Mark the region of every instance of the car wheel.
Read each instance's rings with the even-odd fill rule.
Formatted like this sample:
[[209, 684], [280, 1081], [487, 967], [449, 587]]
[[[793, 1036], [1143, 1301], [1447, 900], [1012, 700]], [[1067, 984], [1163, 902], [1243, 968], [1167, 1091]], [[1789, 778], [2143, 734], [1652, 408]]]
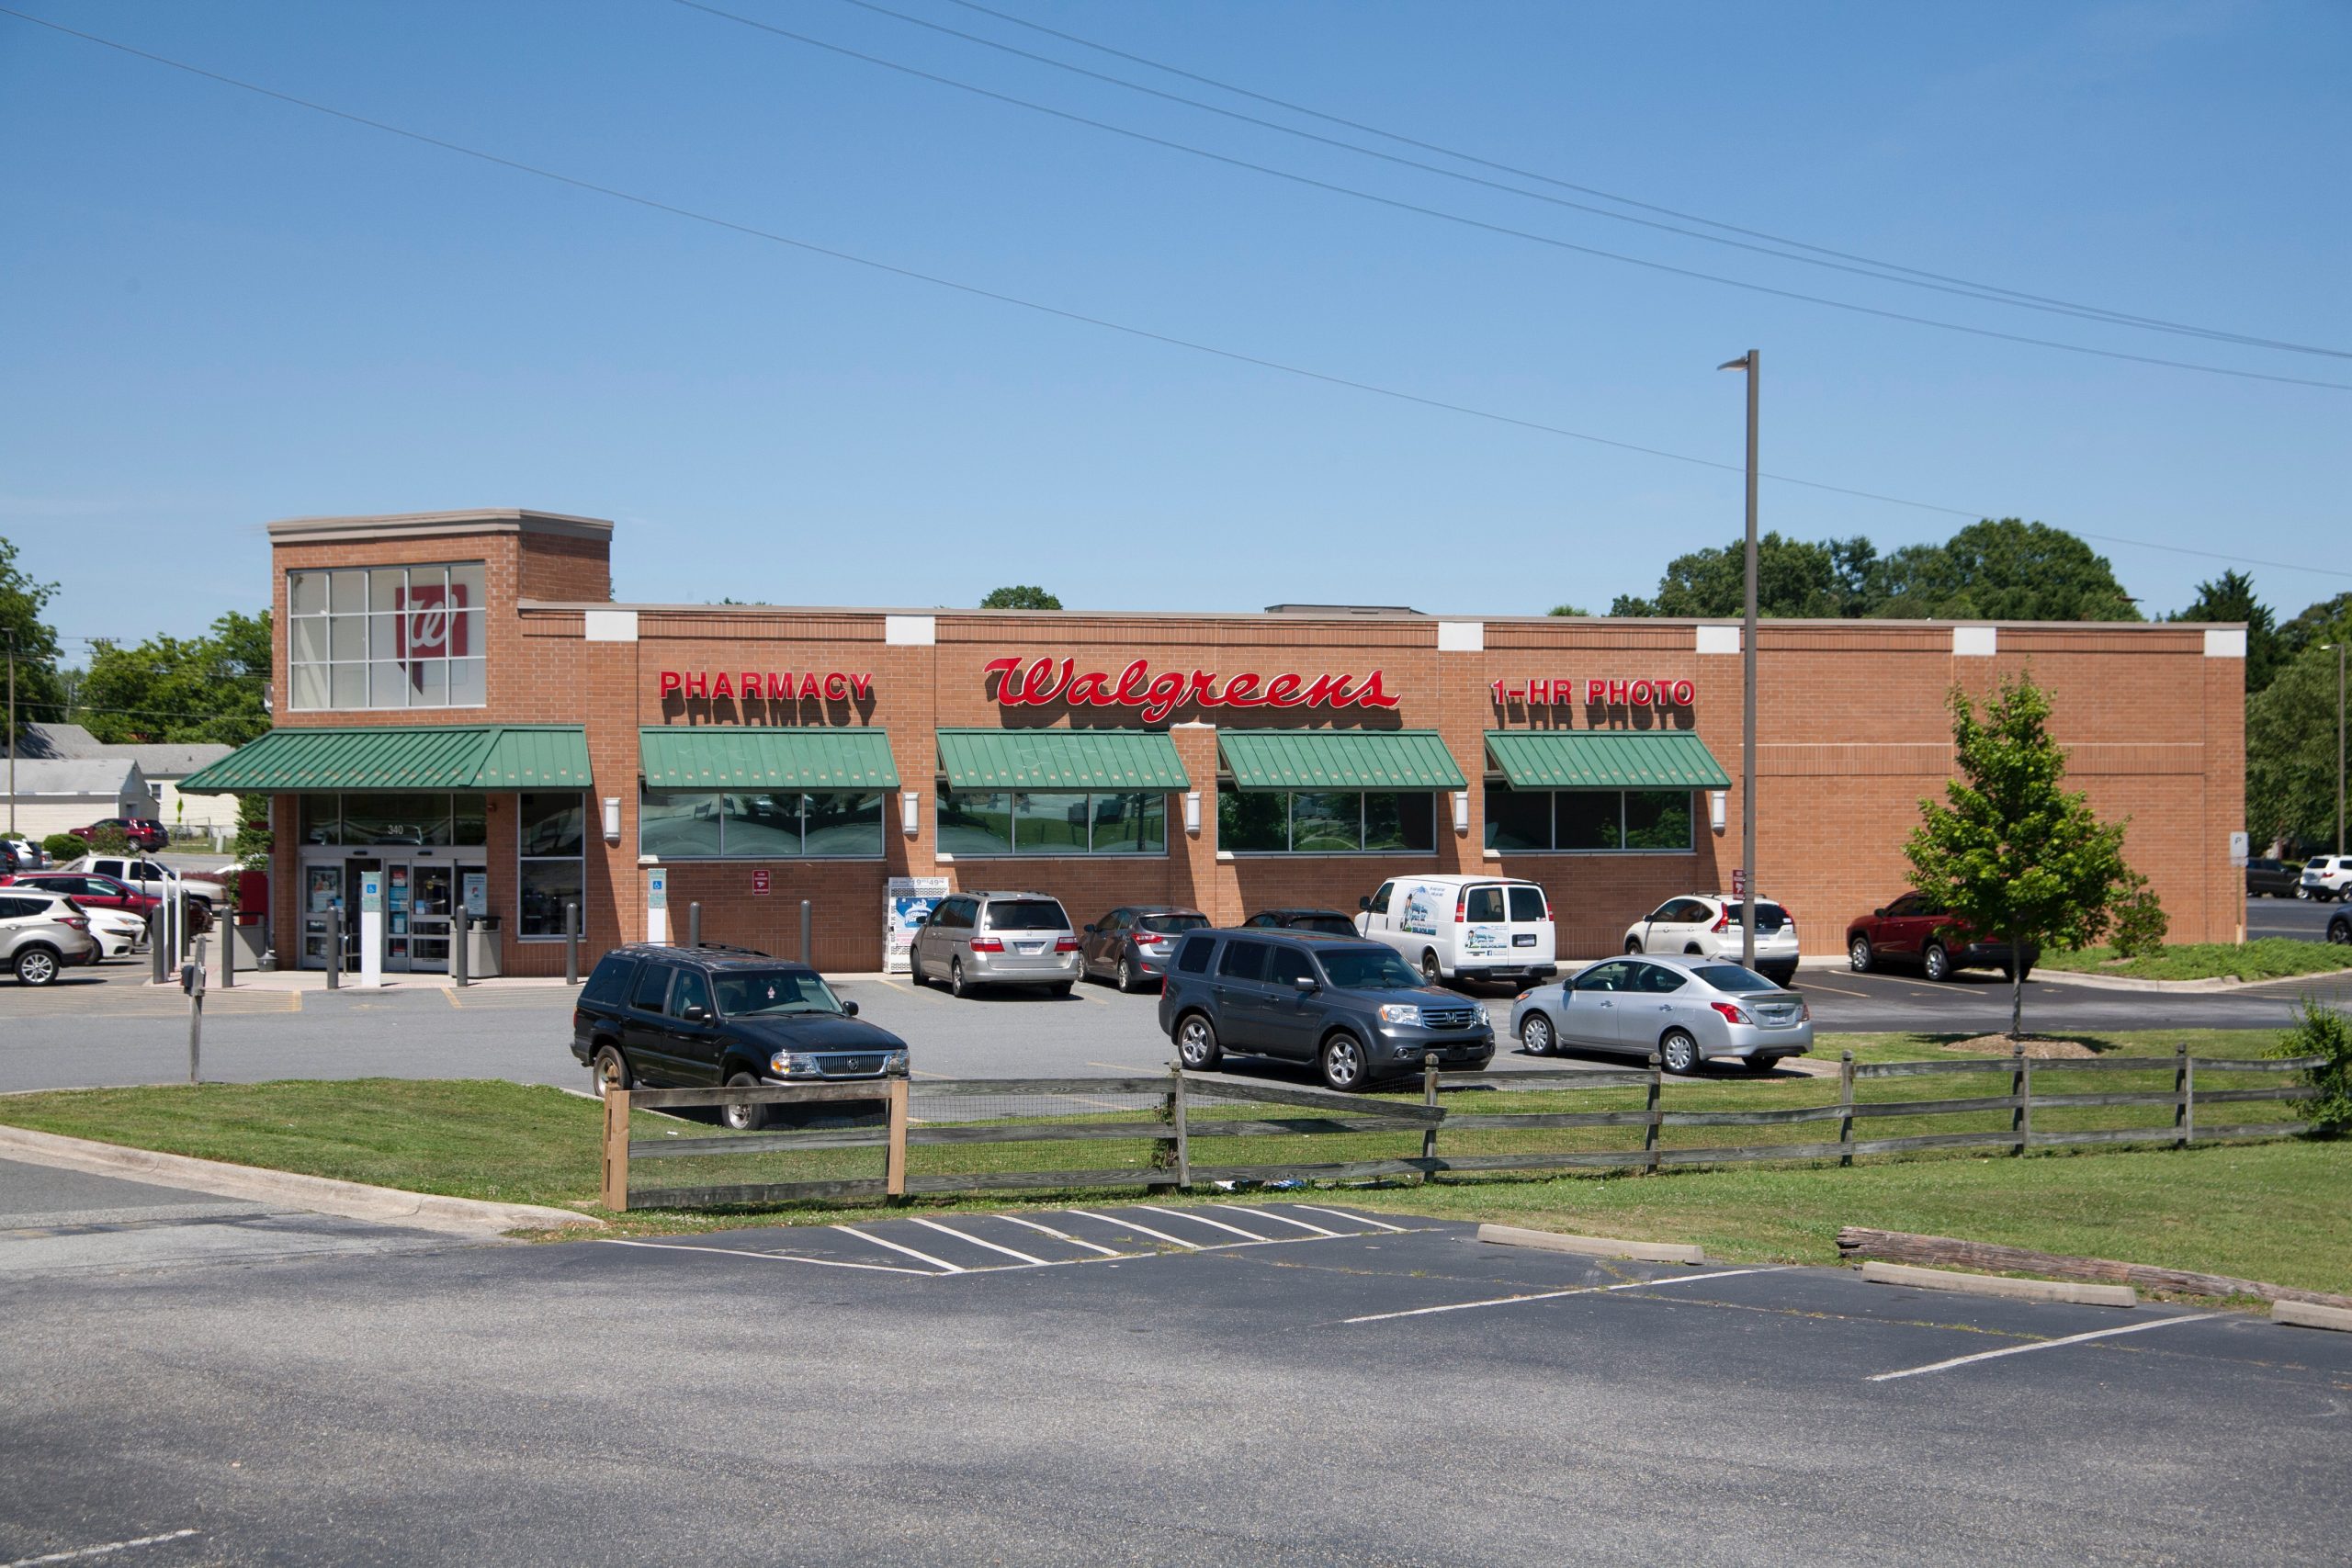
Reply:
[[1117, 964], [1114, 977], [1116, 989], [1123, 993], [1131, 993], [1136, 987], [1133, 967], [1128, 958], [1123, 954]]
[[1849, 967], [1851, 971], [1858, 974], [1870, 972], [1873, 965], [1874, 957], [1871, 942], [1866, 936], [1857, 936], [1852, 941], [1849, 948]]
[[2337, 917], [2329, 923], [2326, 932], [2327, 942], [2340, 945], [2352, 945], [2352, 917]]
[[1352, 1035], [1336, 1032], [1325, 1042], [1320, 1055], [1321, 1076], [1326, 1086], [1336, 1092], [1350, 1092], [1363, 1086], [1367, 1077], [1367, 1063], [1363, 1046]]
[[972, 994], [972, 988], [966, 980], [962, 964], [959, 958], [951, 960], [948, 985], [951, 995], [958, 998], [968, 998]]
[[1931, 982], [1941, 983], [1951, 979], [1952, 969], [1947, 950], [1941, 943], [1930, 942], [1923, 950], [1922, 962], [1926, 978]]
[[1659, 1053], [1662, 1066], [1667, 1072], [1682, 1076], [1694, 1075], [1700, 1071], [1702, 1059], [1694, 1037], [1683, 1029], [1674, 1029], [1667, 1032], [1660, 1041]]
[[[720, 1120], [728, 1130], [735, 1132], [754, 1132], [765, 1126], [770, 1107], [755, 1104], [729, 1104], [721, 1107]], [[758, 1088], [759, 1080], [751, 1074], [739, 1072], [726, 1078], [726, 1088]]]
[[1629, 954], [1640, 954], [1644, 951], [1642, 942], [1637, 938], [1628, 938], [1624, 947], [1624, 952]]
[[598, 1049], [594, 1055], [592, 1066], [599, 1095], [612, 1089], [628, 1090], [633, 1086], [633, 1077], [625, 1056], [616, 1046], [607, 1044]]
[[2307, 901], [2311, 899], [2312, 896], [2311, 888], [2307, 886], [2299, 885], [2295, 891], [2295, 896], [2298, 899]]
[[1433, 987], [1442, 984], [1442, 974], [1434, 950], [1425, 949], [1420, 960], [1419, 968], [1425, 984]]
[[49, 948], [34, 946], [26, 948], [17, 954], [14, 965], [16, 976], [20, 984], [32, 987], [45, 987], [55, 981], [60, 966], [59, 956]]
[[1555, 1043], [1553, 1029], [1548, 1018], [1539, 1011], [1528, 1015], [1521, 1024], [1520, 1039], [1523, 1047], [1531, 1055], [1544, 1056], [1553, 1054]]
[[1214, 1070], [1221, 1059], [1221, 1051], [1214, 1027], [1206, 1016], [1198, 1012], [1187, 1013], [1180, 1021], [1176, 1034], [1176, 1041], [1182, 1066], [1194, 1071]]

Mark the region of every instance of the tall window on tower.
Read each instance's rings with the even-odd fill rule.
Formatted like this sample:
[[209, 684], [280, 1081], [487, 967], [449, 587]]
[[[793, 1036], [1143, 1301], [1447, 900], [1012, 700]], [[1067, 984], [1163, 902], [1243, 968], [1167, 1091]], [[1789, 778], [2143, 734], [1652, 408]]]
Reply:
[[483, 602], [485, 564], [478, 562], [290, 571], [287, 574], [290, 705], [293, 710], [475, 707], [485, 705]]

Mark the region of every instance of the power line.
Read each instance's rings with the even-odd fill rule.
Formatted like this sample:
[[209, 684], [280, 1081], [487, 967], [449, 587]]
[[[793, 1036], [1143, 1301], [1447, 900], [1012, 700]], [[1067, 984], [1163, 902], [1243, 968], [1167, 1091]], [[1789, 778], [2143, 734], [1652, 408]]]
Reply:
[[[611, 199], [953, 292], [1186, 351], [1406, 403], [1542, 434], [1724, 472], [1745, 473], [1745, 466], [1621, 440], [1340, 376], [1098, 317], [806, 241], [554, 171], [303, 98], [0, 6], [0, 13], [62, 34], [305, 110]], [[1992, 510], [1961, 508], [1765, 471], [1758, 477], [1797, 488], [1969, 519], [1994, 516]], [[2265, 560], [2109, 536], [2081, 534], [2109, 543], [2313, 574], [2352, 578], [2352, 571]]]
[[[1645, 211], [1849, 264], [1890, 281], [1947, 286], [1943, 291], [2142, 328], [2316, 355], [2352, 358], [2352, 352], [2240, 333], [2087, 305], [1865, 256], [1698, 215], [1532, 171], [1320, 110], [1166, 63], [967, 0], [949, 0], [965, 9], [1093, 51], [1291, 112], [1478, 166]], [[1129, 82], [889, 9], [866, 0], [843, 2], [1062, 69], [1231, 118], [1377, 157], [1378, 152]], [[1644, 220], [1573, 202], [1559, 204], [1630, 223]], [[1407, 164], [1459, 178], [1472, 177], [1404, 159]], [[1739, 246], [1803, 262], [1809, 258], [1752, 246]], [[1474, 181], [1498, 189], [1518, 190], [1497, 182]], [[1687, 235], [1691, 231], [1668, 225], [1647, 224]], [[1694, 238], [1725, 243], [1713, 235], [1692, 234]], [[1517, 191], [1533, 199], [1549, 199], [1535, 192]]]
[[1272, 166], [1048, 106], [822, 39], [693, 0], [673, 0], [678, 6], [841, 56], [1052, 118], [1331, 194], [1572, 253], [1716, 285], [1871, 317], [1989, 339], [2126, 362], [2287, 385], [2352, 392], [2352, 385], [2155, 356], [2001, 331], [1833, 299], [1608, 250], [1435, 208]]

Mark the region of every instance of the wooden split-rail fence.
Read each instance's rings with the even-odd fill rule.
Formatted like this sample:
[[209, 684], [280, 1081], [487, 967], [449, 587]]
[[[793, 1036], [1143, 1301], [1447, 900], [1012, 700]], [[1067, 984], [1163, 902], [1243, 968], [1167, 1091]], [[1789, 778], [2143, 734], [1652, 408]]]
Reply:
[[[1680, 1111], [1663, 1108], [1666, 1077], [1655, 1054], [1645, 1070], [1581, 1072], [1521, 1070], [1444, 1075], [1429, 1063], [1419, 1105], [1182, 1072], [1154, 1077], [923, 1080], [928, 1119], [912, 1120], [909, 1080], [701, 1089], [613, 1089], [605, 1095], [601, 1201], [609, 1211], [768, 1205], [808, 1201], [993, 1191], [1190, 1187], [1217, 1183], [1338, 1180], [1510, 1171], [1665, 1168], [1765, 1161], [1816, 1161], [1969, 1148], [2030, 1149], [2085, 1145], [2166, 1145], [2292, 1135], [2306, 1130], [2301, 1121], [2198, 1125], [2199, 1107], [2309, 1099], [2319, 1091], [2282, 1077], [2322, 1066], [2321, 1056], [2253, 1059], [2193, 1056], [2185, 1046], [2167, 1057], [2003, 1058], [1860, 1064], [1843, 1055], [1836, 1103], [1781, 1109]], [[682, 1186], [639, 1186], [631, 1174], [639, 1160], [810, 1153], [875, 1147], [884, 1150], [882, 1175]], [[910, 1173], [910, 1149], [1139, 1139], [1154, 1144], [1150, 1163], [1111, 1168]], [[846, 1104], [880, 1109], [879, 1123], [701, 1136], [633, 1137], [631, 1112], [746, 1106], [787, 1109]], [[1419, 1133], [1419, 1155], [1306, 1163], [1218, 1165], [1194, 1163], [1197, 1138], [1310, 1137]], [[1645, 1090], [1639, 1110], [1454, 1112], [1440, 1103], [1444, 1090]], [[1117, 1097], [1152, 1101], [1151, 1120], [1088, 1121], [1080, 1113], [957, 1122], [951, 1113], [957, 1100], [1051, 1097], [1082, 1104]], [[1530, 1134], [1613, 1128], [1639, 1134], [1638, 1146], [1613, 1149], [1535, 1147], [1440, 1155], [1440, 1133]], [[2007, 1078], [2000, 1093], [1899, 1101], [1857, 1098], [1858, 1085], [1888, 1079], [1990, 1075]], [[1676, 1128], [1768, 1129], [1813, 1123], [1836, 1135], [1807, 1142], [1730, 1141], [1702, 1147], [1663, 1146], [1662, 1133]], [[2035, 1112], [2123, 1107], [2169, 1111], [2169, 1126], [2036, 1129]], [[2170, 1089], [2053, 1093], [2035, 1088], [2036, 1072], [2170, 1074]], [[2004, 1111], [2007, 1127], [1870, 1137], [1874, 1120], [1983, 1116]], [[1192, 1117], [1194, 1101], [1264, 1105], [1267, 1115]], [[2244, 1076], [2269, 1077], [2253, 1088], [2206, 1088]]]

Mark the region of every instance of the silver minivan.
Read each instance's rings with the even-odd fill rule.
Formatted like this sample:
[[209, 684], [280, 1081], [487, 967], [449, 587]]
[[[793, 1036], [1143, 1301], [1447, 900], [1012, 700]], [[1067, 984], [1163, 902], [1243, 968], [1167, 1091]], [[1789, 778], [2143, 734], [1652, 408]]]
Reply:
[[1062, 904], [1051, 896], [1028, 892], [981, 892], [953, 895], [942, 900], [917, 933], [911, 950], [910, 975], [917, 985], [943, 980], [956, 997], [967, 997], [983, 986], [1015, 985], [1049, 987], [1057, 995], [1069, 995], [1080, 971], [1080, 942]]

